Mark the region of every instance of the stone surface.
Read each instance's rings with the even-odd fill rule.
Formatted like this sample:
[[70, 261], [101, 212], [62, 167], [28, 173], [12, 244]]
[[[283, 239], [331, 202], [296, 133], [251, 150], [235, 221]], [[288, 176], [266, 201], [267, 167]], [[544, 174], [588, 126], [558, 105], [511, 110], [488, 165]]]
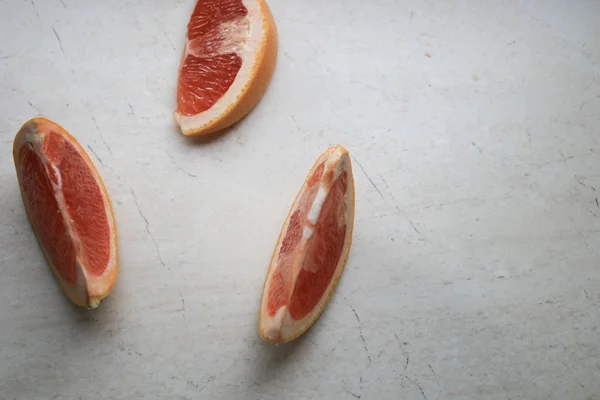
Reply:
[[[280, 32], [279, 62], [269, 90], [256, 109], [236, 127], [211, 141], [186, 140], [173, 125], [177, 69], [193, 1], [3, 0], [0, 5], [0, 261], [0, 399], [409, 399], [420, 400], [453, 399], [600, 399], [600, 218], [600, 1], [470, 1], [390, 0], [274, 1], [270, 4]], [[113, 294], [93, 313], [71, 307], [48, 270], [26, 219], [20, 199], [11, 156], [12, 139], [22, 123], [39, 113], [62, 124], [91, 152], [113, 199], [119, 232], [121, 274]], [[285, 215], [312, 163], [327, 146], [340, 143], [353, 155], [357, 194], [355, 237], [348, 266], [330, 305], [314, 328], [293, 344], [275, 347], [260, 342], [256, 329], [259, 299], [269, 260]]]

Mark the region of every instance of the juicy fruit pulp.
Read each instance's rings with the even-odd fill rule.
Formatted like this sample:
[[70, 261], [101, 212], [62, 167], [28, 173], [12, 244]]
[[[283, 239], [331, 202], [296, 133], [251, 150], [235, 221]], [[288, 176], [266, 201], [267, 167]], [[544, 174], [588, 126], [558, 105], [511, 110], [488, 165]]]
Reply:
[[174, 119], [184, 135], [204, 135], [220, 131], [232, 125], [249, 113], [262, 97], [266, 91], [275, 68], [278, 47], [276, 26], [268, 6], [264, 0], [198, 0], [188, 25], [185, 45], [180, 65], [177, 95], [177, 108], [174, 114]]
[[[279, 308], [289, 303], [289, 311], [292, 318], [298, 320], [307, 315], [317, 304], [321, 299], [333, 275], [343, 247], [347, 227], [345, 219], [346, 206], [343, 199], [347, 189], [347, 175], [344, 170], [330, 190], [323, 204], [320, 217], [315, 227], [308, 219], [307, 215], [310, 211], [307, 206], [314, 203], [318, 189], [317, 182], [309, 182], [308, 192], [301, 201], [301, 205], [292, 216], [278, 256], [278, 267], [273, 277], [269, 291], [271, 301], [267, 304], [269, 315], [273, 317]], [[303, 250], [308, 254], [296, 278], [292, 276], [295, 259]], [[298, 246], [306, 230], [306, 237], [312, 231], [312, 239], [308, 248]], [[295, 279], [295, 283], [294, 292], [290, 293]], [[323, 164], [319, 168], [322, 172]]]
[[[110, 240], [110, 233], [102, 196], [93, 176], [85, 162], [73, 146], [57, 133], [49, 132], [42, 141], [42, 151], [47, 157], [46, 165], [34, 151], [30, 143], [21, 148], [20, 163], [23, 179], [24, 198], [29, 203], [34, 229], [39, 233], [42, 246], [65, 282], [74, 285], [76, 281], [75, 244], [67, 232], [66, 217], [70, 218], [70, 228], [77, 234], [82, 261], [86, 264], [88, 272], [97, 276], [102, 274], [108, 264], [110, 253], [107, 244]], [[61, 192], [65, 207], [64, 215], [59, 207], [55, 192]]]
[[304, 332], [319, 316], [340, 277], [348, 254], [353, 226], [354, 196], [352, 173], [348, 153], [342, 148], [338, 146], [327, 150], [314, 166], [296, 200], [284, 227], [266, 280], [261, 307], [260, 324], [260, 333], [265, 340], [276, 343], [291, 340]]
[[[114, 221], [111, 213], [107, 211], [104, 189], [90, 160], [74, 139], [59, 126], [47, 120], [35, 119], [25, 124], [15, 139], [14, 156], [24, 204], [33, 229], [47, 258], [57, 277], [73, 301], [81, 305], [94, 306], [109, 292], [116, 277], [116, 248], [112, 251]], [[112, 267], [107, 280], [104, 275], [108, 267]], [[93, 285], [96, 278], [100, 285]]]
[[247, 10], [240, 0], [198, 0], [188, 26], [188, 41], [187, 52], [181, 66], [178, 90], [178, 113], [187, 116], [198, 114], [211, 108], [225, 93], [229, 89], [242, 65], [242, 59], [236, 51], [243, 43], [243, 39], [248, 33]]
[[38, 235], [41, 245], [63, 280], [70, 285], [76, 284], [76, 275], [75, 252], [72, 241], [68, 236], [64, 218], [59, 208], [49, 174], [47, 174], [43, 163], [33, 150], [31, 145], [27, 144], [20, 150], [20, 167], [23, 174], [23, 198], [31, 212], [31, 222]]

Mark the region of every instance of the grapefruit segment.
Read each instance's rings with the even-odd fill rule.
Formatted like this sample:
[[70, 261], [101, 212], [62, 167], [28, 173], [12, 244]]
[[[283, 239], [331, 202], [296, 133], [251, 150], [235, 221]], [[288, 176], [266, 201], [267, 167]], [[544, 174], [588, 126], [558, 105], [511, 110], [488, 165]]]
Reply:
[[174, 115], [175, 121], [185, 135], [198, 135], [207, 134], [221, 130], [235, 123], [249, 112], [264, 95], [274, 70], [277, 53], [277, 35], [274, 20], [268, 7], [264, 0], [198, 0], [187, 28], [186, 42], [179, 70], [177, 97], [177, 108]]
[[24, 206], [32, 227], [50, 267], [67, 295], [75, 304], [93, 308], [110, 292], [118, 275], [116, 226], [109, 197], [99, 174], [85, 151], [71, 135], [56, 123], [43, 118], [36, 118], [25, 123], [14, 139], [13, 156]]
[[354, 217], [354, 186], [351, 163], [348, 152], [340, 146], [330, 148], [321, 155], [309, 173], [293, 204], [282, 230], [272, 258], [265, 282], [259, 314], [259, 332], [264, 341], [275, 343], [282, 343], [295, 339], [307, 330], [317, 319], [327, 304], [343, 272], [351, 245]]

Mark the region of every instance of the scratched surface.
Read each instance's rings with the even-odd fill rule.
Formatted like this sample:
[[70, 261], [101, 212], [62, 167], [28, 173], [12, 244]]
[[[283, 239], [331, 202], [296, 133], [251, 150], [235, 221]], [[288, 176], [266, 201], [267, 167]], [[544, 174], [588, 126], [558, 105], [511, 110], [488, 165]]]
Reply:
[[[0, 13], [0, 399], [404, 399], [415, 400], [458, 399], [600, 399], [600, 24], [600, 1], [526, 1], [338, 0], [270, 1], [281, 35], [278, 66], [268, 93], [252, 114], [222, 137], [204, 144], [185, 140], [172, 123], [177, 72], [186, 24], [194, 1], [1, 0]], [[39, 114], [57, 121], [74, 134], [94, 158], [112, 197], [119, 229], [121, 274], [113, 294], [93, 313], [69, 306], [47, 268], [24, 215], [11, 158], [12, 138], [23, 122]], [[327, 146], [338, 143], [348, 148], [353, 156], [357, 194], [355, 238], [347, 269], [329, 307], [311, 331], [292, 345], [272, 347], [258, 340], [256, 317], [264, 276], [281, 224], [311, 164]]]

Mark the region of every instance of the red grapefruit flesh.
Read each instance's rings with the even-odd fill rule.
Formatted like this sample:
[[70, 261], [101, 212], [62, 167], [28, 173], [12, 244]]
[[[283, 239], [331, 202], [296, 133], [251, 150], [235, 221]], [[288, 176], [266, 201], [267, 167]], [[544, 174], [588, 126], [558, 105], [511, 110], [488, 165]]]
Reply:
[[277, 52], [277, 37], [275, 23], [268, 7], [264, 0], [198, 0], [188, 25], [186, 43], [180, 66], [177, 96], [177, 108], [175, 112], [175, 120], [185, 135], [199, 135], [211, 133], [226, 128], [239, 120], [253, 108], [264, 94], [274, 70]]
[[100, 176], [86, 153], [76, 140], [60, 126], [43, 118], [37, 118], [25, 123], [14, 139], [13, 153], [17, 175], [25, 208], [35, 234], [51, 268], [68, 297], [77, 305], [95, 308], [104, 297], [110, 293], [118, 274], [116, 226], [109, 197]]
[[226, 53], [228, 30], [225, 26], [229, 26], [233, 29], [247, 30], [245, 18], [249, 12], [240, 0], [228, 0], [219, 2], [198, 1], [188, 25], [188, 53], [184, 59], [181, 67], [178, 91], [178, 102], [177, 113], [186, 116], [192, 116], [207, 110], [213, 106], [225, 93], [229, 89], [242, 65], [242, 60], [232, 45], [230, 51]]
[[278, 242], [276, 246], [265, 282], [259, 315], [259, 333], [264, 340], [273, 343], [280, 343], [292, 340], [304, 333], [317, 319], [327, 304], [343, 272], [351, 245], [354, 216], [354, 185], [350, 158], [348, 152], [339, 145], [327, 150], [316, 162], [297, 196], [284, 225]]

